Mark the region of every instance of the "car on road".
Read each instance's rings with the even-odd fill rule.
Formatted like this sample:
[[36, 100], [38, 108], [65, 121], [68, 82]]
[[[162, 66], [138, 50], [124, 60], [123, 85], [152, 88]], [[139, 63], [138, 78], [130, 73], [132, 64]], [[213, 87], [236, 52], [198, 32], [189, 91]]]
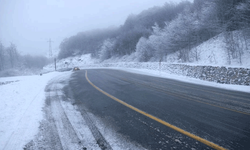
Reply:
[[73, 71], [77, 71], [81, 69], [79, 67], [75, 67], [74, 66]]

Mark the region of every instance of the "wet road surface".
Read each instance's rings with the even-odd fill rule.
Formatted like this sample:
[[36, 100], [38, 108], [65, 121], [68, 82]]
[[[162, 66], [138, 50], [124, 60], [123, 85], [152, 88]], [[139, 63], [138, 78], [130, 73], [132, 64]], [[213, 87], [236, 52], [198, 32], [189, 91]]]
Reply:
[[[169, 79], [160, 78], [149, 76], [129, 73], [123, 71], [104, 69], [93, 69], [91, 70], [83, 70], [75, 72], [71, 77], [69, 85], [72, 91], [72, 94], [80, 111], [88, 111], [96, 116], [100, 117], [111, 128], [131, 141], [135, 142], [147, 149], [212, 149], [217, 148], [208, 144], [213, 143], [218, 149], [222, 148], [229, 149], [250, 149], [250, 93], [246, 93], [226, 90], [210, 87], [186, 83]], [[115, 100], [117, 99], [132, 107], [129, 107]], [[144, 113], [137, 112], [131, 108], [135, 108]], [[157, 119], [153, 119], [148, 116], [154, 116]], [[188, 135], [182, 132], [186, 132], [194, 137]]]

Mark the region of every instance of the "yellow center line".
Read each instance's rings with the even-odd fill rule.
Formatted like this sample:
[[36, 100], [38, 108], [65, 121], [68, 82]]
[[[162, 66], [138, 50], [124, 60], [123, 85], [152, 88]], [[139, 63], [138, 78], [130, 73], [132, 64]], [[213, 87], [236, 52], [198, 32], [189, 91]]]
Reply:
[[121, 100], [109, 94], [98, 87], [91, 82], [88, 78], [87, 74], [87, 70], [86, 69], [85, 75], [86, 79], [89, 83], [90, 84], [96, 89], [105, 95], [116, 101], [125, 106], [137, 112], [154, 120], [166, 126], [179, 132], [196, 140], [204, 144], [217, 150], [226, 150], [226, 149], [216, 144], [206, 140], [200, 137], [186, 131], [168, 123], [156, 117], [141, 110]]

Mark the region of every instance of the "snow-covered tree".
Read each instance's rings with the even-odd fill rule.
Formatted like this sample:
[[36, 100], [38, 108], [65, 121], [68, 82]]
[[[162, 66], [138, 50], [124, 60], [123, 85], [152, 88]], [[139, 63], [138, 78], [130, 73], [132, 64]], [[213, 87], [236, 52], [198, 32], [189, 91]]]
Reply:
[[102, 62], [103, 60], [111, 58], [113, 55], [113, 53], [112, 52], [114, 47], [115, 41], [114, 39], [108, 39], [104, 40], [102, 45], [99, 51], [99, 57]]
[[149, 43], [151, 42], [147, 39], [143, 37], [141, 38], [140, 39], [136, 46], [136, 50], [135, 54], [138, 60], [142, 62], [144, 62], [148, 61], [153, 57], [155, 53], [155, 49], [152, 47], [152, 43]]
[[3, 45], [0, 41], [0, 71], [4, 70], [5, 66], [4, 67], [5, 63], [5, 50]]
[[18, 61], [18, 55], [19, 55], [16, 48], [16, 44], [15, 46], [12, 42], [11, 45], [9, 47], [8, 46], [6, 50], [7, 52], [11, 67], [12, 68], [14, 68]]

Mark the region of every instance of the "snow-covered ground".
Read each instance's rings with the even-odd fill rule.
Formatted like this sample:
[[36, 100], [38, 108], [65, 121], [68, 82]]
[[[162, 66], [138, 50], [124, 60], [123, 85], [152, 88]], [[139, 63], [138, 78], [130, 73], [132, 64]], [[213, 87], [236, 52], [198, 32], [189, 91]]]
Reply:
[[[68, 74], [67, 78], [71, 72], [50, 72], [52, 73], [45, 74], [41, 76], [24, 76], [14, 77], [0, 78], [0, 102], [0, 149], [10, 150], [15, 149], [22, 149], [24, 146], [26, 144], [33, 139], [38, 132], [39, 123], [43, 118], [43, 114], [42, 109], [44, 105], [46, 92], [45, 94], [44, 90], [47, 84], [51, 79], [59, 76], [63, 74]], [[139, 69], [117, 68], [106, 68], [109, 69], [115, 69], [141, 74], [160, 77], [165, 78], [169, 78], [182, 81], [187, 82], [222, 88], [247, 92], [250, 92], [249, 86], [229, 85], [219, 84], [186, 77], [180, 76], [175, 75], [153, 70]], [[90, 68], [81, 68], [84, 69], [92, 69]]]
[[44, 89], [50, 79], [62, 73], [53, 72], [51, 73], [45, 74], [41, 76], [36, 75], [32, 76], [22, 76], [12, 77], [0, 78], [0, 95], [0, 149], [9, 150], [14, 150], [23, 149], [24, 145], [31, 140], [38, 131], [39, 123], [43, 117], [42, 107], [44, 106], [45, 94]]
[[[39, 123], [43, 118], [43, 113], [42, 109], [44, 106], [46, 93], [44, 91], [47, 84], [51, 79], [64, 74], [68, 77], [71, 72], [52, 72], [54, 69], [54, 64], [46, 66], [43, 70], [44, 72], [51, 72], [41, 76], [36, 75], [32, 76], [21, 76], [0, 78], [0, 149], [12, 150], [13, 149], [23, 149], [24, 146], [33, 139], [38, 132], [39, 128]], [[57, 69], [64, 69], [78, 66], [82, 69], [90, 69], [92, 68], [87, 66], [95, 66], [95, 68], [105, 68], [103, 64], [108, 63], [116, 63], [115, 67], [106, 67], [106, 69], [116, 69], [141, 74], [166, 78], [197, 84], [232, 90], [242, 91], [250, 93], [250, 86], [232, 85], [228, 85], [215, 83], [173, 74], [156, 69], [155, 70], [143, 69], [140, 65], [133, 54], [119, 58], [112, 58], [103, 62], [97, 59], [93, 59], [89, 53], [84, 55], [68, 58], [57, 61]], [[229, 66], [225, 46], [222, 34], [205, 42], [197, 47], [192, 49], [190, 53], [190, 60], [193, 62], [188, 65], [204, 65], [217, 66], [235, 67], [250, 68], [250, 62], [249, 60], [250, 54], [249, 50], [245, 50], [242, 56], [242, 65], [236, 59], [231, 61], [231, 65]], [[179, 63], [178, 57], [178, 52], [167, 56], [164, 60], [168, 63]], [[124, 63], [129, 63], [134, 62], [140, 68], [124, 68]], [[155, 63], [157, 67], [158, 62], [150, 62], [141, 64], [141, 66], [150, 65]], [[75, 113], [73, 106], [66, 104], [62, 106], [72, 107], [71, 109], [67, 109], [66, 111], [70, 110]], [[199, 55], [199, 59], [197, 62], [194, 58], [195, 53]], [[100, 132], [102, 127], [99, 125]], [[109, 136], [109, 140], [113, 141]], [[96, 124], [100, 125], [101, 123]]]
[[[228, 54], [227, 45], [225, 41], [224, 33], [218, 35], [204, 42], [196, 47], [192, 48], [190, 52], [189, 53], [189, 59], [191, 62], [190, 64], [206, 65], [217, 66], [235, 67], [250, 68], [250, 59], [249, 61], [250, 54], [249, 43], [247, 48], [245, 44], [244, 43], [244, 39], [240, 33], [241, 32], [233, 32], [234, 36], [234, 38], [239, 40], [240, 41], [236, 41], [238, 48], [242, 50], [241, 63], [240, 62], [239, 56], [235, 57], [237, 58], [232, 58], [232, 56], [230, 56], [230, 60], [229, 61]], [[177, 58], [178, 52], [177, 53], [171, 54], [168, 59], [173, 61], [174, 63], [178, 62]], [[197, 55], [198, 60], [196, 60], [196, 53]], [[240, 54], [235, 54], [237, 55], [239, 55]]]
[[[25, 76], [1, 78], [0, 79], [0, 149], [20, 149], [31, 140], [38, 130], [39, 122], [43, 117], [42, 108], [44, 105], [45, 94], [44, 89], [49, 80], [63, 73], [53, 72], [40, 76]], [[173, 74], [156, 69], [143, 69], [142, 66], [156, 64], [152, 66], [157, 66], [158, 62], [152, 62], [142, 63], [138, 62], [133, 54], [119, 58], [112, 58], [103, 62], [97, 59], [93, 59], [89, 53], [84, 55], [68, 58], [57, 61], [57, 69], [64, 69], [78, 66], [82, 69], [90, 69], [90, 66], [100, 67], [104, 68], [104, 63], [115, 63], [112, 68], [110, 67], [107, 69], [115, 69], [154, 76], [165, 78], [169, 78], [180, 81], [227, 89], [246, 92], [250, 92], [250, 86], [232, 85], [228, 85], [215, 83]], [[238, 60], [232, 58], [230, 66], [228, 65], [228, 61], [225, 43], [223, 41], [223, 35], [218, 36], [213, 38], [192, 49], [190, 53], [190, 59], [192, 63], [187, 64], [192, 66], [199, 65], [221, 66], [232, 67], [250, 68], [250, 63], [249, 59], [250, 55], [250, 51], [246, 49], [245, 50], [242, 56], [242, 64], [240, 64]], [[163, 63], [181, 63], [178, 59], [178, 53], [179, 52], [166, 56]], [[123, 67], [125, 63], [130, 63], [133, 62], [140, 67], [128, 68]], [[49, 72], [54, 70], [54, 64], [46, 66], [43, 70], [45, 72]], [[194, 55], [199, 54], [199, 60], [196, 62]]]

